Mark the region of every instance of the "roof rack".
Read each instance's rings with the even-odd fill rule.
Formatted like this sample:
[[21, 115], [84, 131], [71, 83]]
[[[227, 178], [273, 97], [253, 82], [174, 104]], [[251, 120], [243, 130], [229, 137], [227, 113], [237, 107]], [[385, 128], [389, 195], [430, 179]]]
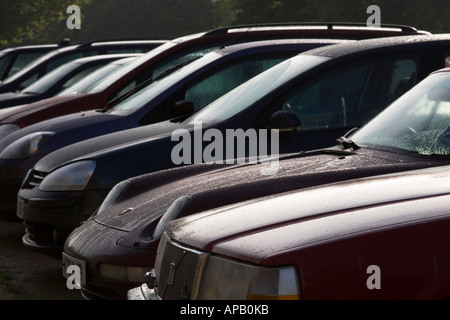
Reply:
[[170, 40], [170, 38], [162, 37], [149, 37], [147, 38], [114, 38], [108, 39], [94, 40], [81, 43], [80, 46], [89, 46], [95, 43], [109, 42], [120, 41], [148, 41], [157, 40], [155, 41], [162, 40]]
[[[301, 27], [314, 26], [321, 26], [325, 27], [330, 30], [343, 26], [348, 27], [368, 27], [366, 23], [354, 22], [283, 22], [279, 23], [264, 23], [246, 24], [229, 26], [211, 30], [205, 33], [209, 35], [226, 33], [231, 30], [236, 29], [246, 28], [265, 27], [284, 27], [297, 26]], [[424, 31], [419, 31], [415, 28], [411, 26], [406, 25], [394, 24], [381, 24], [379, 28], [397, 28], [406, 33], [419, 33]]]

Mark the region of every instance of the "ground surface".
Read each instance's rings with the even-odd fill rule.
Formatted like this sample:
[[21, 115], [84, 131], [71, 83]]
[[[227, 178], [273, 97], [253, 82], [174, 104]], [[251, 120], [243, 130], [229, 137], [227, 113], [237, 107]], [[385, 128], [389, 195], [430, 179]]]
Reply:
[[21, 238], [24, 232], [24, 225], [20, 222], [12, 222], [0, 221], [0, 300], [82, 300], [80, 292], [76, 290], [69, 290], [66, 285], [66, 280], [62, 275], [61, 260], [46, 255], [40, 252], [36, 252], [31, 249], [24, 246], [21, 242]]

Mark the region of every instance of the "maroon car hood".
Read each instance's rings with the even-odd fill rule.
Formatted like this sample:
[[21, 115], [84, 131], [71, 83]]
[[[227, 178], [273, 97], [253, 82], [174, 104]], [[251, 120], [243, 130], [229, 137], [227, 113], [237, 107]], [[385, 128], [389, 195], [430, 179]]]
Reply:
[[69, 95], [56, 96], [25, 105], [0, 113], [0, 123], [13, 123], [18, 125], [22, 128], [35, 123], [52, 118], [78, 112], [101, 108], [95, 98], [96, 98], [95, 94], [67, 94]]
[[188, 215], [213, 208], [251, 199], [334, 182], [382, 174], [441, 165], [441, 162], [425, 161], [420, 158], [381, 152], [366, 149], [363, 151], [342, 153], [337, 150], [315, 151], [302, 154], [284, 156], [279, 162], [278, 174], [265, 176], [260, 174], [261, 165], [229, 165], [215, 166], [206, 164], [194, 165], [157, 172], [131, 179], [127, 191], [120, 200], [94, 219], [104, 225], [126, 231], [137, 230], [163, 215], [169, 206], [181, 196], [189, 195], [193, 197], [183, 215]]
[[[435, 168], [389, 175], [385, 177], [381, 176], [329, 185], [322, 188], [313, 188], [298, 192], [294, 192], [270, 199], [252, 201], [242, 204], [217, 209], [183, 218], [170, 222], [166, 230], [170, 238], [187, 246], [201, 250], [220, 254], [257, 263], [275, 254], [295, 248], [314, 245], [340, 238], [406, 223], [416, 223], [421, 220], [432, 219], [447, 212], [449, 210], [428, 210], [416, 204], [404, 211], [403, 205], [407, 206], [407, 201], [424, 199], [444, 208], [449, 198], [448, 180], [450, 176], [448, 166], [443, 169]], [[440, 201], [428, 199], [433, 196], [440, 196]], [[388, 209], [389, 204], [393, 207]]]

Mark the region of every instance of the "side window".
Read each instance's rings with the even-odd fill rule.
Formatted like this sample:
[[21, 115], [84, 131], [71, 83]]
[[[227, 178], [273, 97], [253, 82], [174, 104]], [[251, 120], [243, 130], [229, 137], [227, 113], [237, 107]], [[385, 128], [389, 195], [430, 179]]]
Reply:
[[44, 66], [40, 67], [39, 71], [36, 72], [31, 75], [27, 78], [23, 80], [21, 84], [19, 86], [19, 90], [21, 90], [29, 86], [39, 79], [41, 77], [54, 69], [67, 62], [74, 60], [74, 59], [82, 57], [82, 53], [73, 53], [61, 57], [49, 63], [46, 67]]
[[339, 68], [317, 78], [306, 85], [295, 90], [285, 97], [282, 102], [282, 109], [294, 111], [300, 119], [302, 130], [311, 130], [329, 128], [360, 126], [369, 120], [399, 96], [405, 92], [414, 84], [417, 65], [415, 61], [411, 59], [387, 60], [379, 60], [355, 64]]
[[7, 56], [3, 56], [0, 60], [0, 79], [6, 78], [8, 75], [6, 72], [12, 58], [12, 55], [5, 55]]
[[169, 68], [185, 62], [192, 59], [196, 58], [201, 57], [207, 53], [218, 48], [218, 45], [209, 45], [202, 48], [196, 48], [190, 52], [183, 51], [175, 54], [171, 56], [167, 59], [162, 60], [162, 61], [157, 63], [154, 67], [153, 74], [155, 76]]
[[103, 66], [101, 65], [96, 65], [89, 67], [75, 74], [65, 81], [61, 86], [60, 91], [70, 87], [72, 86], [91, 73], [96, 70]]
[[49, 72], [63, 64], [70, 61], [83, 57], [83, 53], [72, 53], [63, 56], [51, 62], [47, 65], [47, 68], [46, 72]]
[[184, 99], [193, 102], [196, 111], [201, 109], [224, 94], [233, 89], [247, 80], [255, 76], [265, 70], [284, 60], [286, 58], [277, 57], [259, 57], [250, 59], [246, 59], [217, 71], [190, 85], [186, 90]]
[[171, 118], [170, 112], [170, 108], [175, 102], [183, 99], [193, 102], [196, 111], [201, 109], [227, 92], [253, 77], [287, 58], [286, 54], [280, 54], [272, 56], [260, 56], [244, 58], [242, 60], [234, 62], [215, 69], [208, 73], [208, 75], [195, 79], [189, 84], [176, 92], [166, 99], [144, 117], [140, 122], [145, 124], [157, 122]]
[[110, 102], [128, 92], [136, 87], [145, 81], [150, 79], [153, 75], [153, 69], [154, 68], [150, 67], [142, 71], [131, 79], [129, 80], [117, 90], [112, 94], [108, 97], [108, 101]]
[[28, 64], [42, 55], [42, 53], [36, 52], [32, 53], [23, 53], [19, 55], [18, 55], [11, 68], [7, 76], [10, 76], [20, 70]]

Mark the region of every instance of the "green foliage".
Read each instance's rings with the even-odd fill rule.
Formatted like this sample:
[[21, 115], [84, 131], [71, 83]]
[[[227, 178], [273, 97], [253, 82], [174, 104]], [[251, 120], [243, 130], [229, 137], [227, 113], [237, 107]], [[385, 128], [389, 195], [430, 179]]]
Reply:
[[73, 4], [81, 6], [90, 3], [91, 0], [36, 0], [32, 1], [26, 0], [0, 0], [0, 46], [4, 47], [22, 44], [30, 44], [50, 42], [53, 43], [58, 41], [51, 38], [52, 30], [56, 27], [65, 27], [65, 22], [67, 18], [66, 10], [69, 5]]

